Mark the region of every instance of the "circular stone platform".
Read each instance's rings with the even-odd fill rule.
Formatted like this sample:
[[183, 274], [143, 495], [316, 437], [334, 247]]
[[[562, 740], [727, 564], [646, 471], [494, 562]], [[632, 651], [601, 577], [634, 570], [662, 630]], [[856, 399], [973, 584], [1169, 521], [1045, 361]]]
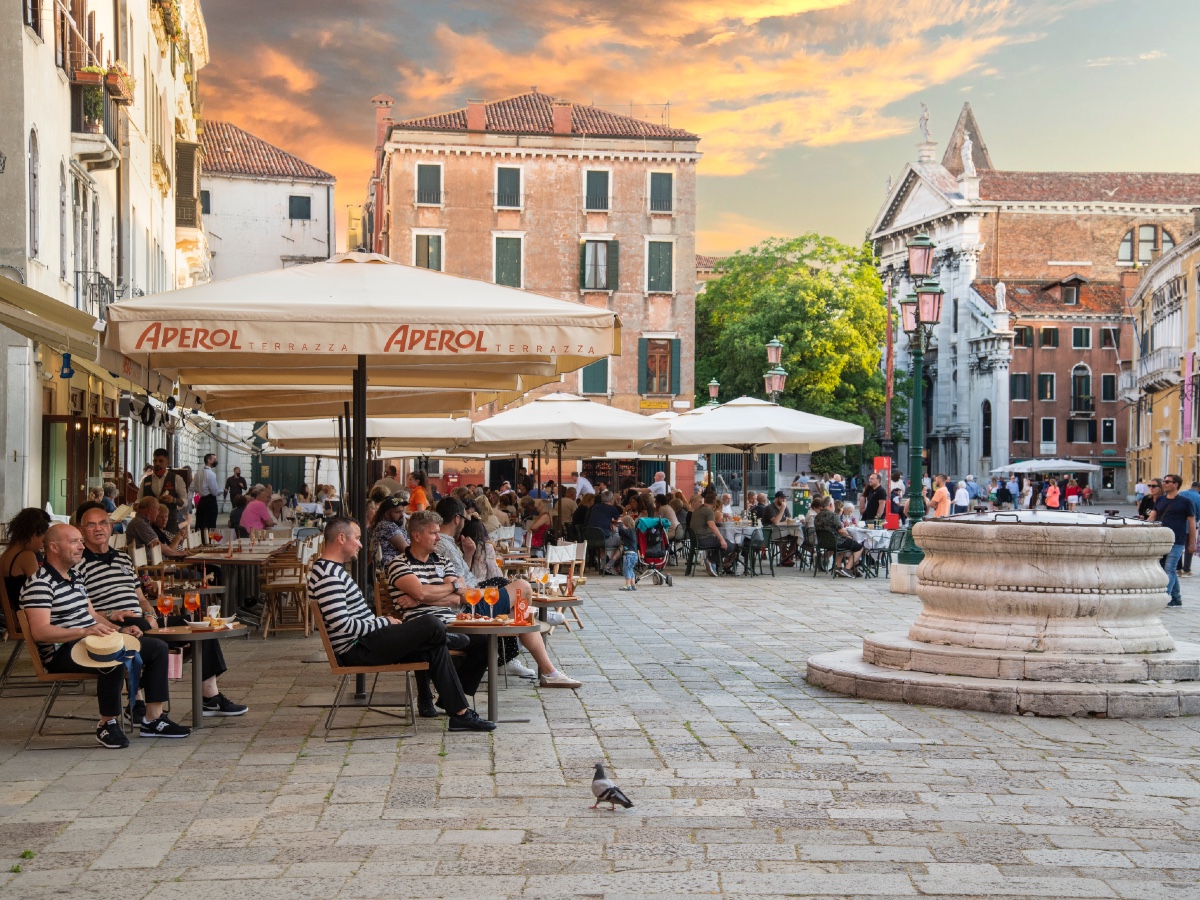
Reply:
[[923, 609], [908, 633], [877, 634], [864, 638], [863, 649], [824, 654], [808, 660], [808, 681], [853, 696], [995, 712], [1125, 717], [1200, 714], [1200, 644], [1176, 645], [1159, 618], [1166, 601], [1166, 575], [1157, 561], [1173, 545], [1170, 531], [1141, 521], [1071, 513], [1024, 511], [956, 516], [919, 523], [914, 536], [926, 555], [916, 572]]

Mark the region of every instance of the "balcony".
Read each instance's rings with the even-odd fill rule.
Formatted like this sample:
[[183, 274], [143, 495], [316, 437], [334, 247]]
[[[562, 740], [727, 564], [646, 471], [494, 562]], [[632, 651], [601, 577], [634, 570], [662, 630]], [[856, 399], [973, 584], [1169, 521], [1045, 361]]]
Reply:
[[1139, 358], [1135, 363], [1136, 381], [1139, 391], [1153, 392], [1180, 384], [1182, 380], [1181, 369], [1182, 349], [1178, 346], [1162, 346]]
[[1094, 398], [1088, 395], [1072, 395], [1071, 400], [1070, 413], [1072, 417], [1091, 418], [1095, 413]]
[[119, 109], [102, 85], [72, 84], [70, 88], [71, 104], [71, 153], [89, 171], [117, 168], [120, 161], [118, 130]]

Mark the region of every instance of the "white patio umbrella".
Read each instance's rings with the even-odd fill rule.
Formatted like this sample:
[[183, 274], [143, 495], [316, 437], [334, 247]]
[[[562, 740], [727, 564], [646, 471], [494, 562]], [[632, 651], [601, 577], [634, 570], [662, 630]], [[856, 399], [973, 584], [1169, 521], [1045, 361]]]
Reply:
[[[652, 441], [664, 439], [668, 435], [669, 422], [597, 403], [575, 394], [553, 393], [476, 423], [469, 451], [496, 453], [522, 453], [554, 445], [560, 470], [564, 448], [569, 446], [572, 453], [583, 457], [621, 450], [632, 451]], [[559, 529], [563, 525], [559, 505]]]
[[1094, 464], [1061, 458], [1033, 459], [992, 469], [991, 474], [1009, 473], [1020, 474], [1045, 473], [1073, 473], [1080, 472], [1097, 473], [1102, 471], [1102, 467]]
[[680, 416], [670, 422], [671, 432], [666, 442], [643, 450], [673, 448], [679, 452], [703, 453], [720, 452], [741, 452], [743, 456], [743, 486], [746, 480], [746, 454], [761, 452], [774, 453], [808, 453], [831, 447], [862, 444], [865, 432], [861, 426], [803, 412], [752, 397], [741, 397], [718, 406], [698, 408], [696, 414]]

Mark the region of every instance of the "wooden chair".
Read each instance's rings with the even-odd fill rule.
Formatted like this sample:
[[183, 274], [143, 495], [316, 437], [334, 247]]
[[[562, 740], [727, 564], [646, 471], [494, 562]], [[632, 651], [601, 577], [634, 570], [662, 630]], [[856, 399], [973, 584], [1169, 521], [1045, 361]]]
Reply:
[[[416, 730], [416, 717], [415, 713], [416, 693], [414, 673], [429, 671], [428, 662], [402, 663], [377, 666], [345, 666], [338, 662], [329, 638], [327, 628], [316, 601], [312, 599], [309, 603], [309, 617], [316, 622], [317, 629], [320, 633], [330, 666], [332, 674], [339, 677], [339, 684], [331, 707], [325, 722], [324, 737], [325, 742], [343, 742], [366, 739], [395, 739], [405, 737], [412, 734], [359, 735], [355, 732], [371, 729], [388, 728], [388, 722], [378, 725], [333, 727], [349, 677], [360, 675], [374, 675], [365, 709], [387, 717], [402, 720], [404, 725]], [[372, 705], [379, 674], [399, 673], [404, 675], [407, 698], [407, 716], [403, 716]], [[351, 737], [330, 737], [331, 732], [350, 731]]]
[[[41, 683], [50, 685], [50, 689], [40, 709], [23, 749], [28, 750], [35, 737], [48, 736], [43, 733], [47, 719], [78, 719], [73, 715], [52, 715], [52, 709], [64, 686], [70, 684], [78, 684], [81, 690], [85, 681], [94, 680], [97, 676], [92, 674], [74, 673], [51, 673], [46, 671], [38, 651], [37, 645], [30, 634], [25, 610], [18, 610], [17, 617], [22, 637], [33, 666], [36, 680]], [[93, 749], [96, 745], [93, 740], [85, 745], [74, 744], [69, 746], [37, 747], [32, 749]], [[47, 737], [94, 735], [94, 728], [87, 731], [63, 732], [50, 735]]]
[[[564, 545], [546, 545], [546, 563], [552, 575], [562, 574], [562, 567], [566, 566], [573, 579], [577, 579], [582, 571], [582, 564], [578, 558], [577, 545], [573, 544]], [[564, 617], [564, 626], [568, 632], [572, 629], [566, 619], [568, 610], [580, 629], [584, 628], [576, 607], [555, 607]]]

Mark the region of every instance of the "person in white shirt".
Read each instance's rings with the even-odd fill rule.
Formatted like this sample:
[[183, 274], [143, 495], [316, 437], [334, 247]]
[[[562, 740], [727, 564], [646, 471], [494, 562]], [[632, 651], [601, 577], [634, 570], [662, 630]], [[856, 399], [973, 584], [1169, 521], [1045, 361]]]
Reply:
[[650, 493], [655, 496], [663, 496], [668, 492], [669, 487], [666, 481], [666, 476], [664, 471], [657, 471], [654, 476], [654, 480], [649, 488]]
[[579, 472], [572, 472], [572, 477], [575, 478], [576, 498], [581, 498], [586, 494], [596, 494], [595, 489], [589, 480]]

